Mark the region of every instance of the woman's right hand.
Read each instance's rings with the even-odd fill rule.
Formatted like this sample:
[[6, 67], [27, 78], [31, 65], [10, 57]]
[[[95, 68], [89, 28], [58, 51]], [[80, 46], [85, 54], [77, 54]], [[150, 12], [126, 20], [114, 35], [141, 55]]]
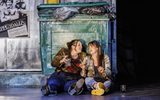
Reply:
[[62, 60], [60, 60], [61, 65], [62, 63], [66, 63], [69, 59], [68, 60], [68, 55], [65, 55]]

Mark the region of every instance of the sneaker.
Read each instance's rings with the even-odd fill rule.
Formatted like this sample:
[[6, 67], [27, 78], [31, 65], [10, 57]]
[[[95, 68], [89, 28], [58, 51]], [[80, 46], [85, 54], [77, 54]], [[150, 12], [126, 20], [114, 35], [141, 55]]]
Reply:
[[47, 96], [49, 95], [49, 89], [47, 83], [47, 76], [46, 78], [45, 76], [41, 78], [41, 89], [42, 95]]
[[105, 89], [105, 87], [103, 83], [102, 82], [98, 82], [96, 85], [96, 89]]
[[95, 89], [91, 91], [92, 96], [93, 95], [97, 95], [100, 96], [104, 94], [104, 89]]
[[51, 89], [50, 85], [48, 85], [49, 94], [53, 95], [57, 95], [58, 93], [58, 91], [54, 90]]
[[95, 90], [94, 88], [91, 92], [92, 95], [103, 95], [105, 91], [105, 87], [103, 83], [101, 82], [99, 82], [95, 84]]
[[44, 96], [48, 96], [50, 94], [48, 86], [46, 85], [47, 86], [42, 86], [41, 91], [42, 95]]
[[68, 93], [71, 95], [78, 95], [82, 93], [83, 89], [83, 85], [85, 81], [82, 77], [81, 79], [80, 79], [68, 89]]

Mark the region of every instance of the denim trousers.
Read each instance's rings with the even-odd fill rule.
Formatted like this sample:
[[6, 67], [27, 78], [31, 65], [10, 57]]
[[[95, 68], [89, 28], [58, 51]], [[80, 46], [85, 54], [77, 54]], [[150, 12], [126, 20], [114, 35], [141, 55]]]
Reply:
[[[86, 77], [85, 79], [85, 83], [88, 90], [90, 91], [94, 89], [93, 85], [98, 82], [99, 81], [97, 81], [92, 77]], [[105, 88], [110, 88], [111, 84], [111, 80], [105, 80], [107, 81], [101, 82], [104, 84]]]

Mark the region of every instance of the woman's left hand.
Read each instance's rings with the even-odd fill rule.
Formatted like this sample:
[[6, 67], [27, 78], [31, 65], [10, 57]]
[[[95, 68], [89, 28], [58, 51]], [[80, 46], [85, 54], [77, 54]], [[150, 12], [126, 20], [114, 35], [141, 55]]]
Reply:
[[101, 66], [98, 67], [98, 72], [103, 73], [104, 72], [104, 68]]

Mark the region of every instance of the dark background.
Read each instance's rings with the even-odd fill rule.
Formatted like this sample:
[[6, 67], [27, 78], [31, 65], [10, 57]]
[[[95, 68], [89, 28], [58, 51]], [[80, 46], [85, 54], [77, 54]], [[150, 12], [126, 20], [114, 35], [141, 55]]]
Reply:
[[140, 84], [146, 84], [151, 83], [160, 82], [160, 60], [159, 51], [160, 53], [159, 47], [160, 45], [158, 40], [160, 40], [159, 32], [160, 26], [158, 22], [159, 17], [158, 16], [158, 5], [159, 4], [154, 1], [136, 0], [117, 0], [117, 48], [118, 72], [117, 77], [118, 83], [123, 84], [135, 85]]

